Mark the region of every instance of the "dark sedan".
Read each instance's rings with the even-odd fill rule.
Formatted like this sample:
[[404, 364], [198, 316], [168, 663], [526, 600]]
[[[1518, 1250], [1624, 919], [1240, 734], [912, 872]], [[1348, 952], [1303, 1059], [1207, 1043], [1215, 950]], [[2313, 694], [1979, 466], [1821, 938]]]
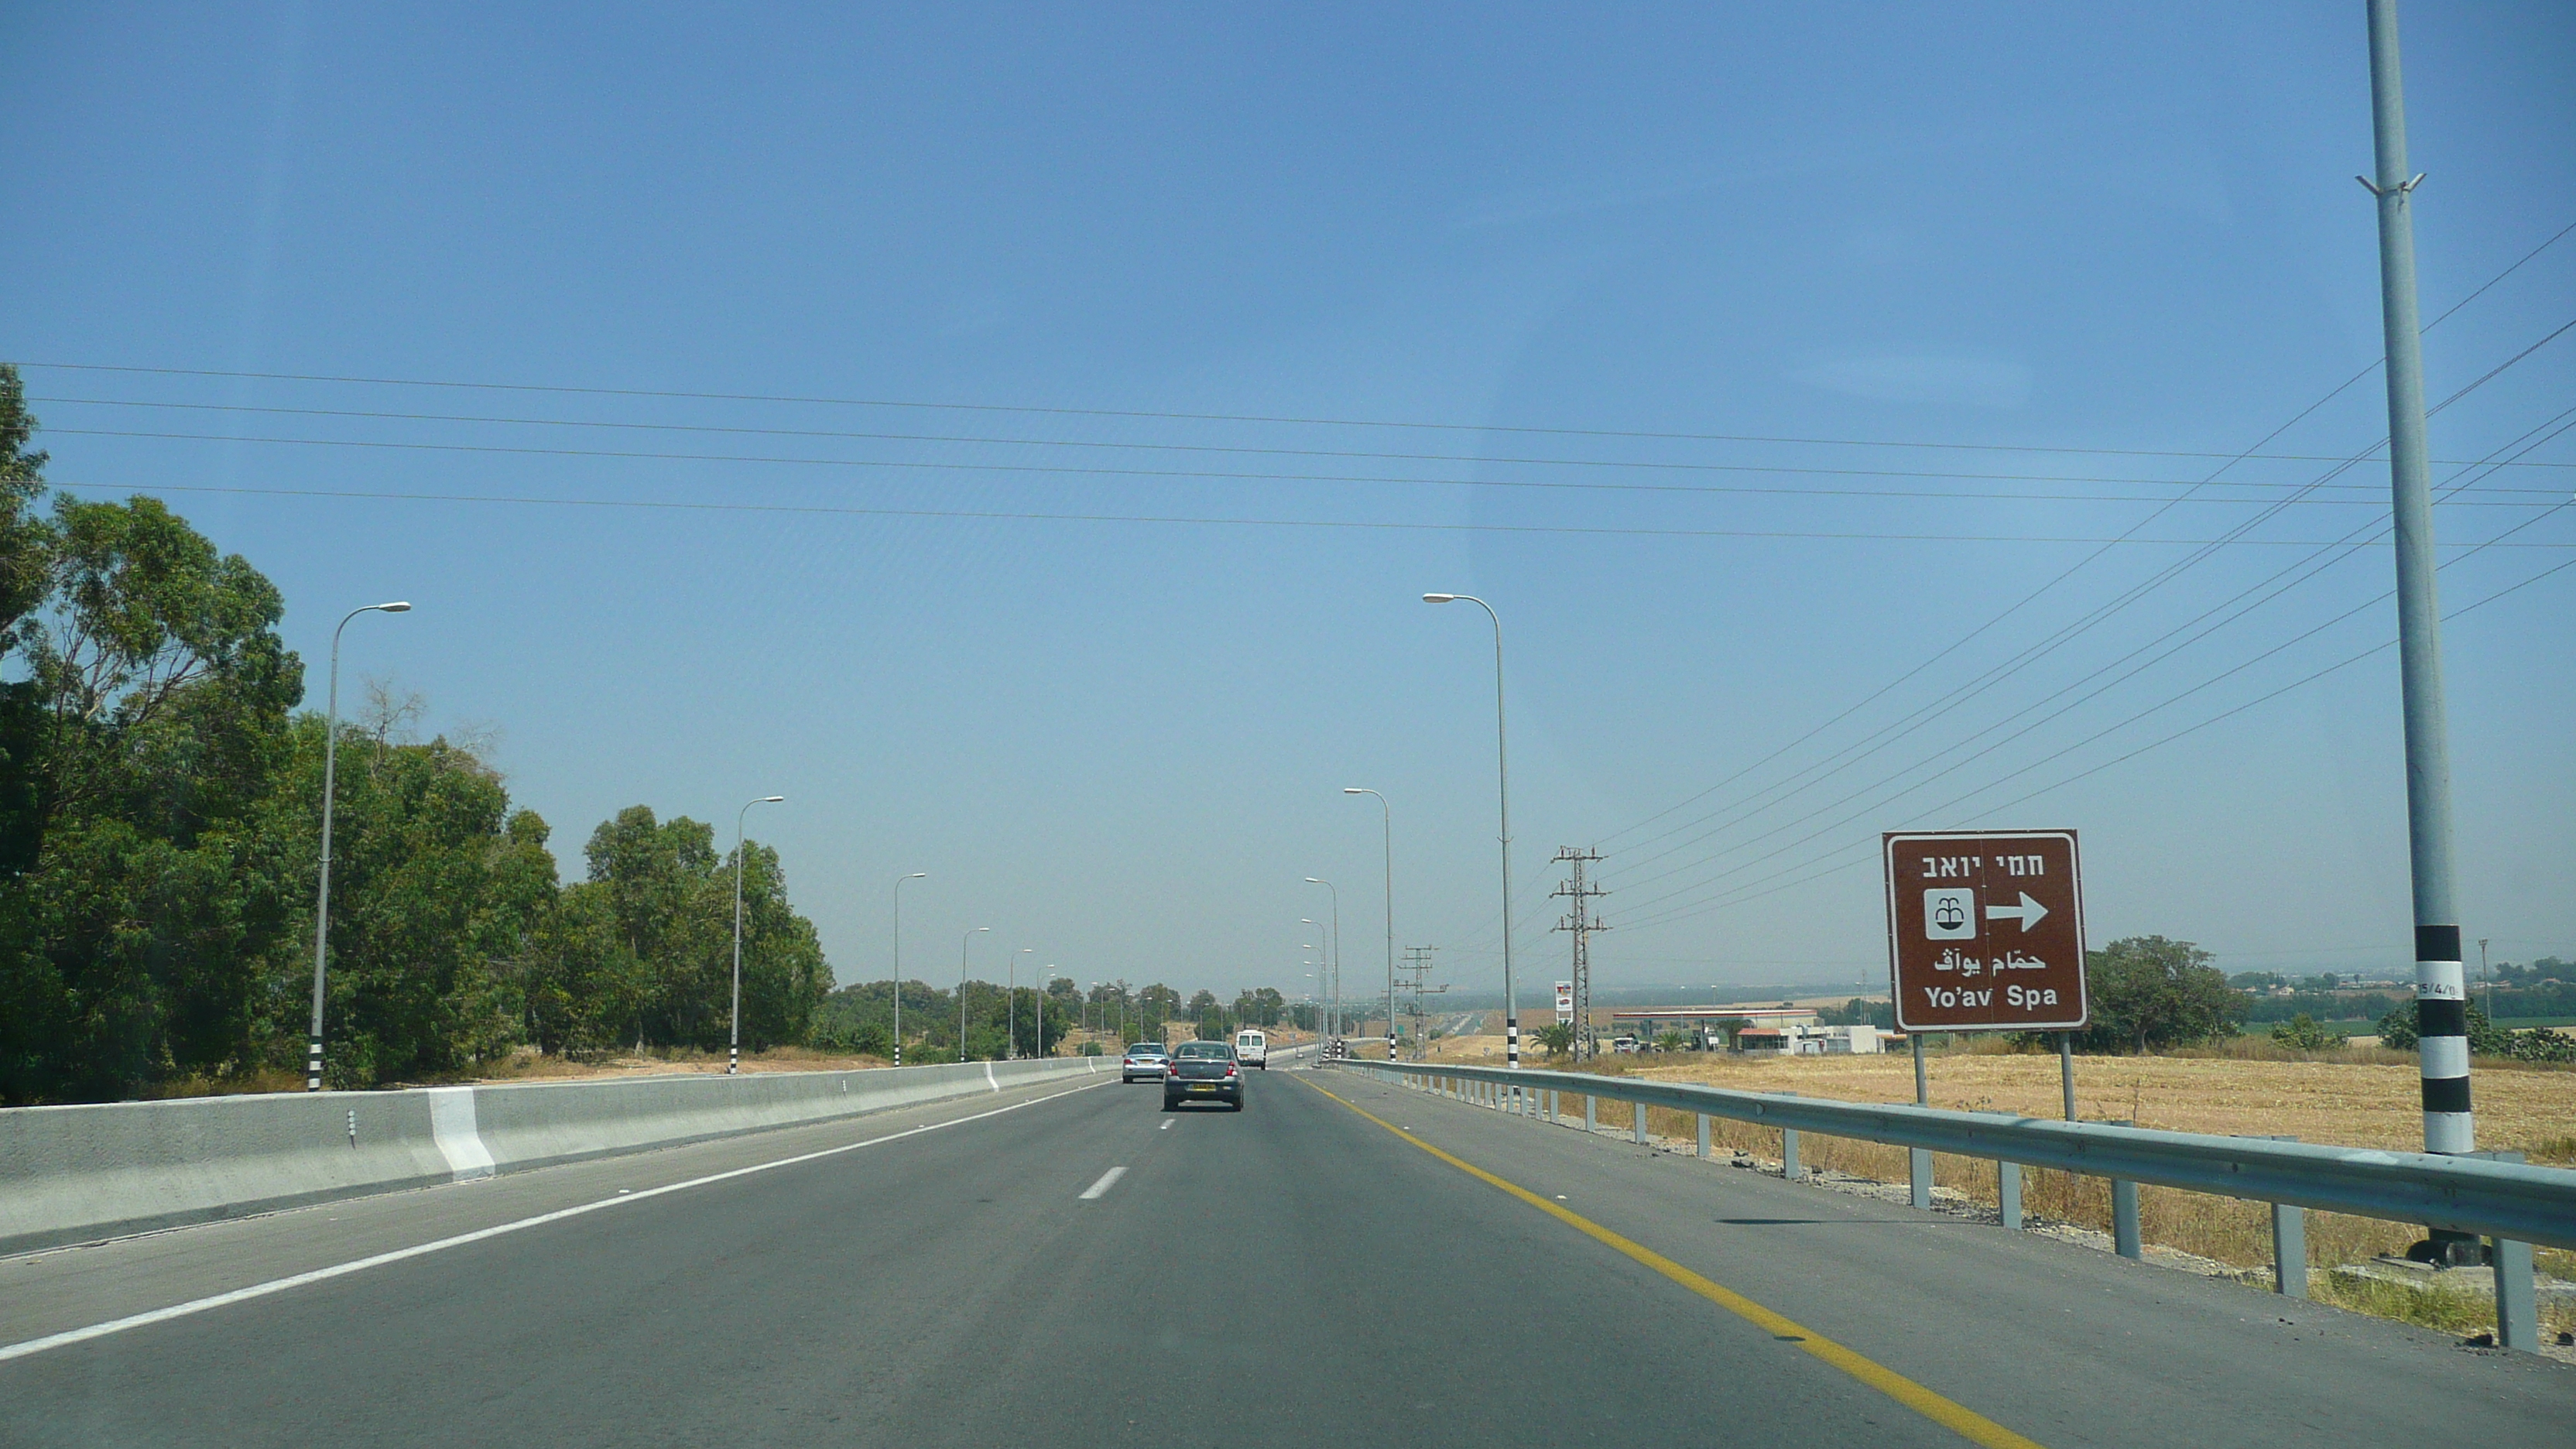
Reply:
[[1171, 1111], [1190, 1101], [1222, 1102], [1234, 1111], [1243, 1109], [1243, 1074], [1232, 1045], [1216, 1041], [1191, 1041], [1174, 1048], [1164, 1080], [1164, 1108]]

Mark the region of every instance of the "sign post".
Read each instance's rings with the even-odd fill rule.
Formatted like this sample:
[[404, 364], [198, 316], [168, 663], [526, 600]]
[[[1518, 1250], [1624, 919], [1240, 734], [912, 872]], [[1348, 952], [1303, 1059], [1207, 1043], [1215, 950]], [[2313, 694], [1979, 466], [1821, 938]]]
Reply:
[[1884, 836], [1890, 952], [1897, 1024], [1905, 1031], [2068, 1031], [2082, 1029], [2089, 1019], [2084, 970], [2084, 938], [2076, 835], [2071, 830], [1999, 833], [1889, 833]]
[[[1883, 837], [1894, 1017], [1912, 1042], [1917, 1065], [1918, 1105], [1929, 1097], [1922, 1068], [1921, 1032], [2057, 1031], [2068, 1119], [2074, 1117], [2070, 1035], [2089, 1023], [2079, 856], [2075, 831], [1886, 833]], [[1918, 1166], [1917, 1200], [1928, 1200], [1928, 1175]]]

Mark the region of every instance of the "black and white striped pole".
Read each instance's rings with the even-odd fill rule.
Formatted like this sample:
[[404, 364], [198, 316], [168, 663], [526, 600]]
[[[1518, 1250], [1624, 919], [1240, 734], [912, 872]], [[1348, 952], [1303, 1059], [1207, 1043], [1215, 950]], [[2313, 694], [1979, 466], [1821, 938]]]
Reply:
[[[1508, 775], [1504, 703], [1503, 642], [1498, 616], [1489, 603], [1473, 596], [1445, 594], [1424, 594], [1425, 603], [1439, 604], [1457, 601], [1475, 602], [1488, 613], [1494, 631], [1497, 716], [1498, 791], [1500, 823], [1503, 987], [1508, 1068], [1516, 1070], [1521, 1066], [1513, 969], [1511, 917], [1513, 903], [1509, 867]], [[1513, 1087], [1515, 1097], [1521, 1089]], [[1394, 1028], [1390, 1017], [1390, 1035]]]
[[402, 613], [412, 609], [409, 602], [395, 601], [357, 608], [345, 615], [333, 631], [328, 678], [325, 744], [325, 775], [323, 786], [314, 957], [314, 970], [307, 1069], [307, 1091], [319, 1092], [322, 1082], [326, 960], [336, 761], [336, 683], [341, 633], [352, 619], [366, 612]]
[[730, 1037], [727, 1076], [738, 1075], [739, 1053], [739, 1018], [743, 924], [743, 892], [744, 824], [748, 809], [757, 804], [783, 802], [784, 797], [775, 795], [749, 801], [738, 811], [736, 861], [734, 889], [734, 918]]
[[[2395, 0], [2367, 0], [2377, 179], [2359, 178], [2376, 198], [2380, 246], [2417, 988], [2422, 1106], [2426, 1151], [2460, 1155], [2474, 1150], [2461, 932], [2453, 888], [2451, 785], [2443, 682], [2410, 199], [2422, 176], [2409, 176]], [[2474, 1256], [2475, 1239], [2436, 1230], [2417, 1254], [2448, 1261]]]

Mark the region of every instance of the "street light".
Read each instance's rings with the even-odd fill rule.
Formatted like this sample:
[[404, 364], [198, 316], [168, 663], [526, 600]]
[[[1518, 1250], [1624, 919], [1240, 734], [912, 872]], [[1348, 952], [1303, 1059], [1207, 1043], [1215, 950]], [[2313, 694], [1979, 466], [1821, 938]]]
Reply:
[[961, 983], [958, 995], [960, 1019], [956, 1052], [958, 1062], [966, 1061], [967, 1011], [967, 994], [966, 977], [968, 957], [967, 948], [973, 934], [988, 932], [990, 927], [975, 927], [966, 932], [961, 942]]
[[1016, 955], [1021, 954], [1033, 954], [1033, 948], [1021, 948], [1008, 959], [1006, 975], [1006, 1035], [1004, 1061], [1016, 1059], [1016, 1029], [1015, 1022], [1016, 1000]]
[[893, 970], [893, 1065], [899, 1068], [902, 1064], [901, 987], [900, 962], [900, 887], [908, 880], [927, 878], [927, 873], [915, 872], [898, 878], [893, 885], [893, 936], [892, 940]]
[[321, 1089], [329, 883], [330, 879], [336, 752], [336, 698], [337, 670], [341, 632], [348, 622], [364, 612], [403, 613], [413, 608], [408, 601], [395, 601], [353, 609], [334, 628], [331, 648], [325, 745], [326, 761], [320, 851], [313, 992], [308, 1057], [308, 1092]]
[[1033, 1057], [1043, 1058], [1049, 1055], [1044, 1038], [1044, 1006], [1058, 963], [1046, 963], [1040, 981], [1033, 989]]
[[734, 924], [731, 1023], [727, 1076], [737, 1075], [739, 1054], [739, 1016], [743, 922], [742, 889], [744, 847], [744, 824], [748, 809], [763, 803], [782, 803], [785, 797], [772, 795], [746, 802], [738, 812], [736, 862], [734, 889]]
[[1422, 596], [1425, 603], [1438, 604], [1460, 601], [1472, 602], [1487, 611], [1494, 630], [1496, 671], [1498, 790], [1500, 817], [1503, 965], [1508, 1066], [1516, 1070], [1520, 1064], [1516, 999], [1514, 989], [1512, 957], [1512, 901], [1509, 866], [1508, 782], [1503, 680], [1503, 651], [1499, 617], [1488, 602], [1473, 596], [1431, 593]]
[[1305, 877], [1306, 882], [1322, 885], [1331, 893], [1333, 902], [1330, 943], [1330, 960], [1329, 970], [1332, 980], [1337, 983], [1339, 978], [1340, 958], [1338, 938], [1338, 889], [1330, 882], [1314, 877]]
[[[1317, 923], [1310, 918], [1300, 918], [1300, 924], [1307, 925], [1316, 925]], [[1305, 945], [1300, 948], [1307, 949], [1315, 949], [1310, 945]]]
[[1388, 1027], [1387, 1048], [1389, 1061], [1396, 1057], [1396, 1041], [1393, 1011], [1393, 952], [1392, 905], [1391, 809], [1385, 796], [1379, 791], [1363, 787], [1345, 787], [1343, 793], [1347, 795], [1370, 795], [1379, 799], [1382, 807], [1382, 838], [1384, 842], [1386, 926], [1386, 1006]]

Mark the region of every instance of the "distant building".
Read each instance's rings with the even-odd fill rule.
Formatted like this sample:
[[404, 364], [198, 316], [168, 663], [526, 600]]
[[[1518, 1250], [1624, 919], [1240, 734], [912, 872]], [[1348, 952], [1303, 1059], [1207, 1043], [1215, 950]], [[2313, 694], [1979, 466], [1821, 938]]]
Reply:
[[1895, 1034], [1868, 1024], [1823, 1026], [1812, 1023], [1791, 1023], [1777, 1027], [1751, 1027], [1737, 1033], [1738, 1049], [1749, 1054], [1774, 1053], [1795, 1056], [1815, 1056], [1883, 1053], [1890, 1041], [1900, 1039]]
[[1713, 1029], [1740, 1023], [1763, 1028], [1776, 1028], [1797, 1024], [1813, 1025], [1817, 1019], [1816, 1009], [1778, 1005], [1762, 1006], [1721, 1005], [1658, 1007], [1612, 1011], [1611, 1016], [1614, 1031], [1629, 1031], [1648, 1041], [1668, 1030], [1679, 1030], [1701, 1037]]

